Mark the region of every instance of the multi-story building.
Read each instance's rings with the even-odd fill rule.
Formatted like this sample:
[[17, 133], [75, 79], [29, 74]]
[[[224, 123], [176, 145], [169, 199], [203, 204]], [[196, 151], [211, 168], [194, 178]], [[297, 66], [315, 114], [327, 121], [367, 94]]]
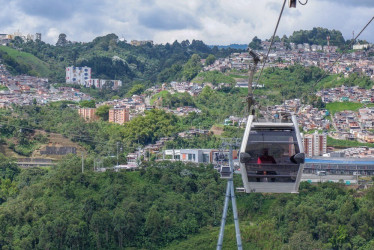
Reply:
[[91, 68], [89, 67], [78, 67], [72, 66], [66, 68], [66, 83], [70, 83], [75, 84], [85, 85], [87, 80], [91, 79]]
[[78, 114], [87, 121], [93, 121], [98, 119], [98, 116], [96, 116], [96, 108], [81, 108], [79, 109], [78, 110]]
[[129, 121], [129, 109], [127, 108], [113, 108], [109, 110], [109, 122], [118, 123], [116, 124], [121, 124], [121, 125]]
[[327, 153], [327, 138], [326, 134], [321, 134], [315, 133], [313, 134], [308, 134], [303, 137], [303, 139], [304, 151], [307, 157], [320, 156]]
[[322, 155], [327, 153], [327, 138], [326, 134], [319, 134], [315, 133], [314, 135], [313, 133], [314, 145], [314, 156], [322, 156]]
[[304, 150], [306, 157], [312, 157], [313, 155], [313, 135], [309, 134], [308, 134], [304, 136], [303, 139]]

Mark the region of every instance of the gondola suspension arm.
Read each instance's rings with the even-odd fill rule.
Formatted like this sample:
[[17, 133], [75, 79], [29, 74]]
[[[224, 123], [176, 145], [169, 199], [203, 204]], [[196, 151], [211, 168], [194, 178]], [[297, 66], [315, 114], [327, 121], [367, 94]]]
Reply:
[[[252, 68], [250, 65], [248, 84], [248, 94], [247, 98], [248, 108], [248, 113], [251, 114], [251, 107], [254, 106], [255, 101], [254, 100], [253, 89], [252, 85], [253, 83], [253, 79], [255, 72], [256, 72], [258, 63], [261, 61], [261, 57], [255, 52], [249, 48], [249, 55], [252, 56], [254, 62]], [[252, 113], [253, 115], [254, 110], [253, 108]]]

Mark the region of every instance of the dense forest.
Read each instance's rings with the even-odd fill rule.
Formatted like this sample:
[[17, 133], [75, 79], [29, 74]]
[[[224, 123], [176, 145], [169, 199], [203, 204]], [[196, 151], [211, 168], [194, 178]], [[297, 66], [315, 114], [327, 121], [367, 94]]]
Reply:
[[[85, 172], [81, 173], [81, 163], [79, 157], [69, 156], [57, 166], [51, 169], [43, 169], [37, 168], [20, 170], [10, 159], [0, 156], [0, 249], [59, 249], [63, 248], [80, 249], [94, 248], [119, 249], [130, 247], [146, 249], [210, 249], [215, 248], [223, 205], [225, 181], [220, 180], [217, 172], [210, 166], [165, 162], [142, 164], [142, 170], [135, 172], [111, 172], [99, 173], [91, 171], [93, 163], [91, 158], [85, 158]], [[328, 183], [314, 185], [302, 182], [299, 195], [290, 194], [276, 195], [254, 194], [237, 194], [238, 208], [244, 249], [372, 249], [374, 245], [373, 216], [374, 188], [363, 192], [347, 188], [340, 184]], [[232, 219], [230, 216], [226, 230], [225, 249], [235, 249], [235, 238], [233, 234]], [[240, 176], [236, 176], [236, 185], [241, 186]]]

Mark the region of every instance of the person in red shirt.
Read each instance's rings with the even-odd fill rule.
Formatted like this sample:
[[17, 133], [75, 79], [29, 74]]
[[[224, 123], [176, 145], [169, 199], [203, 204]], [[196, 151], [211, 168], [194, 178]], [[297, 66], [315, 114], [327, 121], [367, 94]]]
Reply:
[[[263, 148], [262, 153], [263, 154], [259, 156], [257, 160], [257, 164], [276, 164], [274, 157], [269, 155], [268, 148]], [[270, 174], [271, 175], [273, 171], [267, 172], [269, 171], [257, 171], [257, 174], [264, 175]], [[262, 181], [268, 182], [268, 178], [263, 178]], [[259, 178], [256, 178], [257, 182], [260, 182], [262, 180]], [[275, 181], [275, 178], [273, 178], [269, 179], [273, 182]]]
[[273, 156], [270, 156], [267, 148], [263, 148], [262, 153], [263, 154], [259, 156], [257, 162], [257, 164], [276, 164], [276, 162]]

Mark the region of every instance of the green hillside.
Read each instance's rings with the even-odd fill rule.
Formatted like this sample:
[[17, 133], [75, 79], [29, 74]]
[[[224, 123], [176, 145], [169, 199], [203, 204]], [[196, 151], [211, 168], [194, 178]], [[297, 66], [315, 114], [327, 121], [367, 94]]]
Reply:
[[164, 81], [172, 76], [173, 80], [177, 80], [176, 78], [184, 77], [182, 66], [188, 61], [193, 54], [198, 54], [200, 58], [206, 58], [209, 54], [213, 54], [216, 58], [221, 57], [225, 57], [234, 52], [241, 51], [233, 49], [221, 50], [214, 48], [210, 48], [201, 41], [196, 40], [190, 41], [186, 41], [154, 45], [148, 44], [141, 46], [133, 46], [126, 42], [118, 40], [118, 37], [114, 34], [109, 34], [105, 36], [95, 38], [92, 42], [84, 43], [74, 43], [68, 42], [62, 46], [55, 46], [39, 41], [31, 41], [24, 43], [20, 41], [14, 41], [12, 45], [26, 52], [30, 53], [46, 63], [53, 66], [52, 80], [59, 82], [65, 82], [65, 67], [73, 65], [78, 66], [88, 66], [92, 68], [93, 78], [116, 79], [122, 80], [127, 86], [131, 86], [136, 81], [148, 84]]
[[11, 68], [11, 71], [15, 71], [12, 73], [27, 73], [31, 75], [41, 76], [46, 77], [50, 75], [51, 75], [51, 71], [49, 67], [48, 63], [44, 62], [30, 53], [23, 52], [6, 46], [0, 46], [0, 59], [6, 55], [7, 55], [17, 63], [20, 65], [24, 65], [28, 70], [27, 72], [17, 72], [16, 68], [13, 67], [13, 65], [9, 65], [8, 60], [7, 60], [3, 58], [5, 62], [5, 64]]

